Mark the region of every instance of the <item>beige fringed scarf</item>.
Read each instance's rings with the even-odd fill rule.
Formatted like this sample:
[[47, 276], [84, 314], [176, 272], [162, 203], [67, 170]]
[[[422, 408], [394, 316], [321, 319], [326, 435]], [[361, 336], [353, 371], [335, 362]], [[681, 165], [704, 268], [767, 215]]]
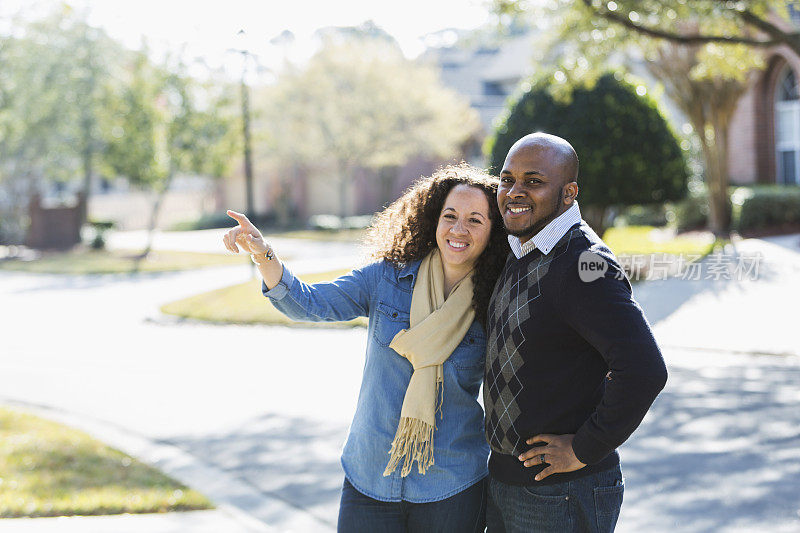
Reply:
[[472, 307], [473, 289], [471, 273], [456, 284], [446, 299], [444, 292], [444, 275], [441, 257], [438, 249], [434, 249], [421, 263], [413, 290], [410, 313], [410, 329], [400, 331], [390, 343], [390, 347], [411, 362], [414, 369], [404, 398], [399, 425], [389, 453], [391, 457], [383, 475], [389, 476], [403, 460], [401, 476], [405, 477], [410, 473], [413, 461], [417, 461], [419, 473], [424, 475], [428, 467], [434, 464], [433, 449], [433, 433], [436, 428], [436, 413], [441, 410], [443, 374], [443, 364], [463, 338], [475, 318]]

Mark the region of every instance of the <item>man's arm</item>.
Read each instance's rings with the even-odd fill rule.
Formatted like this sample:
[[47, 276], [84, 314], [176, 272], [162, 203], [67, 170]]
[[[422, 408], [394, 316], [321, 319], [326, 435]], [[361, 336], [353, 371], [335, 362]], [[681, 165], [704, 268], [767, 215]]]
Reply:
[[588, 283], [580, 280], [577, 263], [565, 272], [561, 287], [561, 298], [557, 304], [565, 321], [601, 354], [610, 369], [605, 379], [605, 392], [601, 401], [592, 415], [577, 432], [573, 441], [573, 448], [578, 459], [587, 464], [598, 462], [625, 441], [639, 425], [655, 399], [666, 384], [667, 372], [663, 358], [640, 306], [634, 300], [627, 279], [619, 275], [622, 269], [611, 256], [605, 256], [610, 266], [603, 277]]
[[555, 304], [560, 316], [580, 335], [599, 352], [608, 365], [609, 371], [605, 379], [605, 391], [601, 401], [588, 420], [580, 427], [575, 435], [538, 435], [529, 439], [527, 443], [546, 442], [546, 446], [533, 448], [519, 457], [528, 466], [542, 463], [541, 453], [550, 466], [537, 475], [537, 481], [555, 472], [569, 472], [600, 461], [625, 441], [639, 425], [653, 402], [666, 383], [667, 373], [663, 358], [640, 306], [634, 301], [627, 279], [620, 275], [621, 269], [612, 256], [601, 254], [610, 265], [603, 277], [590, 282], [583, 282], [578, 275], [578, 263], [573, 264], [564, 273]]

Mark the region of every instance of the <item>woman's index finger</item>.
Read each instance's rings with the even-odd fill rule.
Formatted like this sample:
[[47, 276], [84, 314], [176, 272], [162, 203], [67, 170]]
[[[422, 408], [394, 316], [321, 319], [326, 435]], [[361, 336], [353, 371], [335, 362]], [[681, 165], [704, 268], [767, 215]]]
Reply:
[[231, 210], [227, 210], [227, 215], [243, 225], [247, 224], [252, 226], [252, 224], [246, 216], [245, 214], [241, 213]]

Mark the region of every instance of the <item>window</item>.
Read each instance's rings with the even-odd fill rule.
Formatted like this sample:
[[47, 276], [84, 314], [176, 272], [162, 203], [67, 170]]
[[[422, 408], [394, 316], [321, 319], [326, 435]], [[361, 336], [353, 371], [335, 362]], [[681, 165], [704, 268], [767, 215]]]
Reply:
[[775, 119], [776, 157], [776, 182], [782, 184], [793, 184], [800, 183], [800, 121], [800, 96], [796, 76], [793, 70], [787, 66], [779, 77], [776, 89]]
[[796, 24], [800, 24], [800, 8], [794, 4], [791, 4], [788, 6], [789, 10], [790, 19]]
[[780, 82], [778, 88], [778, 101], [787, 101], [798, 100], [798, 91], [796, 79], [794, 72], [788, 66], [780, 79]]
[[506, 92], [505, 92], [501, 83], [484, 81], [483, 84], [483, 92], [485, 96], [506, 96]]

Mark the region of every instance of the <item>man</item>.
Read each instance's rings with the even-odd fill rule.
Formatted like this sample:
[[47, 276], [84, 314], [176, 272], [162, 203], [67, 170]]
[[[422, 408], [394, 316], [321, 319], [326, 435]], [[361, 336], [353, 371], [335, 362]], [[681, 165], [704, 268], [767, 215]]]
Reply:
[[484, 392], [487, 438], [491, 446], [489, 503], [487, 515], [488, 532], [545, 531], [614, 531], [622, 501], [623, 481], [616, 449], [631, 435], [666, 382], [666, 368], [647, 321], [631, 293], [631, 286], [613, 254], [581, 217], [576, 198], [578, 194], [578, 157], [567, 140], [540, 132], [522, 138], [511, 147], [501, 172], [497, 198], [512, 250], [495, 288], [489, 309], [486, 369]]

